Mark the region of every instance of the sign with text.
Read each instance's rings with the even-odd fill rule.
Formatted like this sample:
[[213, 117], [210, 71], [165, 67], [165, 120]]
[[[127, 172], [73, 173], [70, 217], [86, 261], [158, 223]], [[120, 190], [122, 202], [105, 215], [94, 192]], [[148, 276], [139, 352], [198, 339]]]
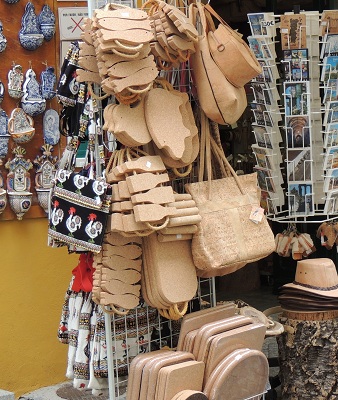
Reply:
[[59, 16], [60, 38], [61, 41], [68, 40], [76, 40], [80, 39], [80, 36], [83, 31], [82, 27], [84, 23], [84, 19], [88, 17], [88, 7], [63, 7], [65, 8], [60, 7], [58, 10]]

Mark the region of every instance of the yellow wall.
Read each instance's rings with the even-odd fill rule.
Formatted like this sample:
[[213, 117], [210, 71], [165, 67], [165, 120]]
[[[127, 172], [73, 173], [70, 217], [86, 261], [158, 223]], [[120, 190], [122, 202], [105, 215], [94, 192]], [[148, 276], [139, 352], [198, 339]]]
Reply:
[[66, 362], [68, 346], [59, 342], [57, 338], [57, 329], [59, 324], [64, 295], [67, 289], [71, 276], [72, 269], [77, 265], [78, 255], [74, 254], [68, 255], [66, 247], [56, 249], [47, 246], [47, 218], [41, 218], [18, 221], [0, 221], [0, 245], [1, 253], [0, 286], [0, 389], [14, 392], [16, 397], [39, 388], [56, 384], [65, 381]]

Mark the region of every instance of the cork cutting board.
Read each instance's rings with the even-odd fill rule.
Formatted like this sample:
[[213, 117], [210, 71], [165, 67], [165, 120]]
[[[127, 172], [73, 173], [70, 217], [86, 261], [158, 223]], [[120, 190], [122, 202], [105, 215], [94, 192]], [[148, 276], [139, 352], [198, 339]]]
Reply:
[[188, 332], [201, 328], [203, 325], [230, 317], [235, 315], [235, 304], [230, 302], [223, 305], [221, 305], [211, 308], [204, 309], [194, 312], [185, 315], [182, 320], [179, 336], [177, 347], [177, 350], [181, 350], [183, 343], [185, 337]]

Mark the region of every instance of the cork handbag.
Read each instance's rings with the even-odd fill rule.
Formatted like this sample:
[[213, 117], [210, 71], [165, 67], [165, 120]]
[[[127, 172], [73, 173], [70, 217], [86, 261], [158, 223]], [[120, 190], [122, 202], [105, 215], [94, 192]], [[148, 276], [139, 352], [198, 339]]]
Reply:
[[190, 63], [192, 68], [193, 82], [196, 87], [199, 103], [202, 109], [209, 119], [222, 125], [235, 123], [240, 117], [244, 111], [247, 105], [247, 100], [245, 91], [243, 87], [235, 87], [224, 75], [222, 71], [212, 57], [207, 36], [209, 29], [209, 25], [204, 11], [204, 7], [199, 1], [189, 6], [189, 15], [195, 27], [199, 20], [201, 23], [201, 31], [196, 44], [196, 52], [190, 56]]
[[[202, 181], [203, 177], [204, 165], [200, 165], [200, 174], [198, 182], [185, 184], [186, 191], [191, 194], [196, 203], [202, 219], [199, 225], [199, 230], [193, 235], [192, 244], [192, 253], [198, 276], [203, 277], [222, 276], [233, 272], [243, 267], [248, 263], [254, 262], [267, 256], [275, 250], [274, 236], [264, 214], [260, 223], [253, 222], [250, 217], [253, 207], [259, 207], [260, 201], [260, 191], [257, 185], [257, 178], [256, 173], [238, 176], [227, 160], [222, 150], [210, 134], [209, 121], [202, 113], [201, 123], [202, 127], [201, 148], [206, 150], [207, 169], [208, 180]], [[213, 151], [217, 161], [221, 164], [224, 171], [228, 171], [228, 176], [220, 179], [211, 180], [211, 151]]]
[[[262, 72], [262, 68], [252, 51], [243, 39], [241, 34], [231, 28], [215, 11], [209, 4], [205, 4], [204, 9], [209, 25], [210, 29], [207, 35], [211, 56], [226, 78], [236, 87], [242, 87], [251, 80]], [[212, 16], [218, 21], [218, 25], [216, 29], [213, 23]]]

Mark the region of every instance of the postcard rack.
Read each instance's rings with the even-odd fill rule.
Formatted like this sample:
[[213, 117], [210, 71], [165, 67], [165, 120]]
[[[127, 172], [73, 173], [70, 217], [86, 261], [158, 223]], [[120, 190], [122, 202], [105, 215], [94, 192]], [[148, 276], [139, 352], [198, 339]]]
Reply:
[[[325, 11], [321, 14], [317, 11], [306, 12], [298, 11], [275, 15], [271, 13], [247, 14], [252, 34], [248, 39], [249, 44], [263, 68], [263, 73], [250, 82], [255, 99], [251, 106], [254, 118], [253, 131], [256, 142], [252, 147], [257, 161], [256, 169], [262, 193], [262, 199], [270, 219], [279, 222], [303, 222], [316, 223], [335, 218], [338, 211], [338, 91], [337, 85], [338, 69], [338, 30], [336, 26], [338, 12], [333, 10]], [[279, 59], [275, 57], [277, 53], [282, 55]]]

